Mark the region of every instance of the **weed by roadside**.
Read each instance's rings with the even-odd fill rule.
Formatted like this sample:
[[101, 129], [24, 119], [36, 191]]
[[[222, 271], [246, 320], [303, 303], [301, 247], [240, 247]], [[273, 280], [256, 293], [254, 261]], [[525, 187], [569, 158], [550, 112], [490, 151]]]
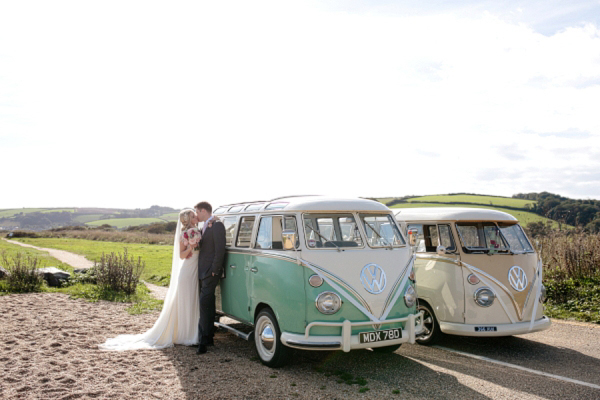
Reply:
[[1, 290], [14, 293], [20, 293], [37, 292], [41, 291], [44, 280], [42, 276], [36, 271], [40, 266], [40, 261], [37, 257], [18, 253], [10, 257], [5, 251], [2, 251], [0, 256], [3, 266], [7, 269], [8, 273], [4, 280]]

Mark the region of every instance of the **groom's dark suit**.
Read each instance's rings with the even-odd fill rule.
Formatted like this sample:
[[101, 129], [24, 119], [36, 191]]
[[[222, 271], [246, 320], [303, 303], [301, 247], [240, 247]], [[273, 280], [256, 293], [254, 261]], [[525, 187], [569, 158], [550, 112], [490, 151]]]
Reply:
[[222, 222], [217, 221], [212, 224], [212, 227], [207, 227], [202, 236], [198, 261], [198, 272], [200, 291], [199, 299], [200, 305], [199, 333], [200, 337], [200, 344], [205, 345], [212, 344], [213, 332], [215, 313], [215, 290], [223, 270], [223, 265], [225, 253], [225, 229]]

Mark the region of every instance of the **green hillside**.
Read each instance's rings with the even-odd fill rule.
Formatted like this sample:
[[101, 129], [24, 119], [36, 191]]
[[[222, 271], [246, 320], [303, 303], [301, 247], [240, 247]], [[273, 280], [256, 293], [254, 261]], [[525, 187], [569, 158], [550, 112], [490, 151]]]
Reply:
[[[552, 220], [538, 215], [534, 213], [525, 211], [519, 211], [498, 207], [486, 206], [474, 204], [466, 205], [458, 204], [460, 205], [452, 204], [426, 203], [402, 203], [391, 206], [392, 209], [403, 208], [437, 207], [458, 207], [477, 208], [490, 209], [505, 212], [517, 218], [522, 226], [527, 226], [527, 224], [534, 222], [540, 222], [547, 223], [549, 220], [554, 228], [558, 228], [558, 222]], [[562, 227], [567, 227], [564, 223]]]
[[155, 223], [163, 223], [167, 221], [157, 218], [114, 218], [112, 219], [95, 220], [86, 223], [86, 225], [91, 226], [98, 226], [106, 224], [117, 227], [119, 229], [131, 226], [145, 225]]
[[433, 203], [469, 203], [490, 206], [507, 207], [527, 209], [528, 204], [529, 206], [535, 205], [535, 201], [529, 200], [503, 197], [493, 196], [457, 194], [459, 195], [436, 195], [416, 197], [406, 199], [407, 202], [412, 203], [416, 202]]

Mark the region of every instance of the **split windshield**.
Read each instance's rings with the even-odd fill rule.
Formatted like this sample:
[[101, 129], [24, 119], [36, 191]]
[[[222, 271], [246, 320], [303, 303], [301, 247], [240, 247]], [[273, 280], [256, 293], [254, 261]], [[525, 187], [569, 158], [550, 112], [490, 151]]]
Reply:
[[359, 226], [354, 215], [350, 214], [304, 214], [304, 221], [306, 242], [309, 248], [334, 248], [363, 247], [365, 239], [362, 235], [366, 233], [367, 244], [371, 247], [390, 247], [404, 246], [405, 242], [397, 227], [391, 215], [360, 214], [360, 222], [363, 226], [364, 232], [360, 231]]
[[521, 227], [517, 224], [503, 224], [497, 225], [492, 222], [480, 222], [478, 223], [457, 223], [456, 227], [466, 250], [474, 253], [479, 252], [491, 254], [496, 253], [513, 253], [534, 252]]

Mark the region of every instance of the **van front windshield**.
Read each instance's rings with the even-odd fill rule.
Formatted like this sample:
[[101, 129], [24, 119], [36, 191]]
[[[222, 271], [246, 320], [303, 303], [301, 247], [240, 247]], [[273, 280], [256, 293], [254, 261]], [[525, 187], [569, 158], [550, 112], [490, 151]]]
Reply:
[[509, 247], [507, 243], [504, 239], [497, 225], [491, 222], [481, 222], [479, 223], [457, 223], [456, 226], [459, 234], [464, 246], [468, 252], [480, 252], [490, 254], [496, 252], [509, 252]]
[[533, 252], [534, 250], [522, 229], [520, 225], [516, 224], [511, 224], [511, 225], [499, 223], [499, 227], [504, 237], [508, 242], [510, 246], [511, 252], [518, 253]]
[[357, 247], [363, 247], [363, 242], [359, 230], [353, 215], [349, 214], [337, 214], [333, 215], [323, 214], [304, 214], [304, 228], [307, 246], [310, 248], [332, 248]]
[[361, 217], [367, 237], [368, 244], [372, 247], [386, 247], [401, 246], [405, 245], [405, 242], [393, 220], [392, 216], [388, 215], [361, 215]]

